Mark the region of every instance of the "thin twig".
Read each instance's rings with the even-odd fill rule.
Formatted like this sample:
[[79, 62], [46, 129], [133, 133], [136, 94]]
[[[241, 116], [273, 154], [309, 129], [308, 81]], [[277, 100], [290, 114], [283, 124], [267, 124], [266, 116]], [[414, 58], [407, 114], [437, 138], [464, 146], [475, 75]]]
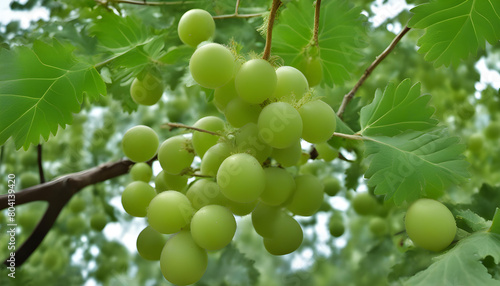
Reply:
[[171, 130], [175, 128], [182, 128], [189, 129], [197, 131], [206, 133], [217, 136], [223, 136], [220, 133], [207, 130], [187, 125], [180, 123], [166, 123], [161, 126], [163, 128], [169, 127], [169, 130]]
[[371, 64], [365, 71], [364, 73], [349, 93], [344, 96], [342, 103], [337, 113], [338, 117], [342, 119], [342, 117], [347, 105], [352, 99], [359, 88], [370, 75], [375, 68], [381, 63], [400, 41], [403, 37], [411, 28], [406, 26], [394, 39], [391, 43]]
[[259, 17], [263, 15], [263, 13], [244, 14], [239, 14], [238, 9], [239, 9], [240, 1], [241, 0], [238, 0], [236, 1], [235, 10], [233, 14], [219, 15], [218, 15], [211, 17], [214, 19], [219, 19], [238, 18], [246, 18]]
[[37, 149], [37, 158], [39, 174], [40, 179], [40, 183], [45, 183], [44, 171], [43, 167], [42, 154], [42, 145], [40, 144], [38, 144]]
[[273, 27], [277, 12], [282, 3], [281, 0], [273, 0], [273, 1], [268, 21], [266, 38], [266, 42], [264, 50], [263, 57], [261, 57], [265, 60], [268, 60], [270, 56], [271, 52], [272, 34]]
[[185, 1], [165, 2], [152, 2], [144, 1], [124, 0], [96, 0], [94, 1], [102, 5], [106, 5], [110, 3], [118, 3], [129, 4], [147, 6], [162, 6], [175, 5], [186, 4], [190, 4], [198, 2], [199, 1]]
[[317, 46], [318, 44], [319, 23], [320, 14], [320, 10], [321, 0], [316, 0], [315, 11], [314, 23], [313, 36], [313, 44]]
[[345, 157], [340, 151], [338, 157], [341, 161], [342, 160], [347, 162], [351, 162], [351, 163], [355, 161], [351, 160], [350, 160]]
[[333, 136], [335, 136], [348, 139], [355, 140], [364, 140], [364, 138], [362, 136], [358, 135], [352, 135], [341, 133], [335, 132], [334, 131]]

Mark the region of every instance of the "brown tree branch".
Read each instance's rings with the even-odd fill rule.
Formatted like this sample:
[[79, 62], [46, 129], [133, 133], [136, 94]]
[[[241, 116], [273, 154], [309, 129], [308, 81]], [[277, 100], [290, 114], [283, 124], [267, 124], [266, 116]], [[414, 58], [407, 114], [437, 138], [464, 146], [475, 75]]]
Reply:
[[42, 155], [42, 145], [40, 144], [38, 144], [37, 149], [37, 160], [39, 173], [40, 183], [45, 183], [45, 179], [43, 166]]
[[268, 60], [270, 56], [271, 52], [272, 34], [273, 27], [277, 12], [282, 3], [281, 0], [273, 0], [273, 1], [268, 21], [267, 31], [266, 38], [266, 42], [264, 50], [263, 57], [261, 57], [265, 60]]
[[375, 68], [381, 63], [400, 41], [403, 37], [411, 28], [406, 26], [394, 39], [391, 43], [370, 65], [365, 71], [364, 73], [349, 93], [344, 96], [342, 103], [337, 113], [338, 117], [342, 118], [343, 114], [345, 111], [347, 105], [352, 99], [357, 91], [364, 82], [370, 75]]
[[[16, 266], [20, 266], [24, 263], [40, 244], [48, 232], [52, 227], [60, 212], [70, 199], [75, 194], [85, 187], [94, 184], [114, 178], [127, 173], [130, 167], [134, 162], [127, 160], [119, 160], [121, 161], [107, 163], [87, 170], [66, 175], [57, 179], [28, 188], [15, 193], [15, 206], [35, 201], [47, 201], [49, 205], [43, 217], [26, 241], [15, 251]], [[0, 210], [9, 207], [8, 193], [0, 196]], [[147, 162], [150, 163], [156, 159], [156, 157]], [[9, 265], [7, 261], [3, 261], [5, 265]]]

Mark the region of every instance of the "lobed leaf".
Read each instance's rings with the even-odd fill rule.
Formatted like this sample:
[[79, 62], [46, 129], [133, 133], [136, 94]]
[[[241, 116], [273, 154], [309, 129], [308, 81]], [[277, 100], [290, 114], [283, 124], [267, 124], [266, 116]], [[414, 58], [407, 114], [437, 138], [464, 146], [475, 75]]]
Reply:
[[397, 206], [405, 201], [410, 202], [424, 196], [436, 198], [441, 195], [444, 190], [452, 184], [456, 184], [464, 180], [469, 175], [467, 169], [469, 165], [461, 154], [465, 149], [464, 145], [459, 143], [458, 137], [449, 137], [440, 127], [429, 131], [409, 131], [392, 137], [382, 136], [365, 136], [365, 152], [367, 159], [371, 160], [369, 167], [364, 176], [369, 178], [368, 185], [375, 187], [375, 194], [386, 195], [386, 199], [393, 199]]
[[489, 232], [477, 232], [468, 237], [461, 240], [451, 250], [440, 256], [436, 257], [436, 261], [425, 270], [418, 273], [407, 280], [402, 284], [409, 286], [419, 286], [438, 285], [442, 286], [469, 285], [496, 286], [500, 285], [500, 280], [495, 279], [489, 274], [487, 269], [480, 261], [490, 255], [496, 263], [500, 263], [500, 235]]
[[[334, 84], [341, 84], [351, 78], [351, 72], [355, 70], [356, 64], [362, 57], [360, 50], [365, 44], [363, 39], [364, 33], [361, 11], [359, 7], [354, 8], [347, 0], [331, 0], [323, 2], [321, 6], [318, 40], [319, 50], [318, 54], [321, 62], [325, 83], [330, 86]], [[314, 21], [314, 9], [313, 2], [308, 0], [302, 0], [297, 2], [289, 2], [279, 17], [279, 24], [274, 27], [273, 34], [273, 51], [284, 59], [286, 65], [299, 66], [301, 61], [308, 52], [313, 35]]]
[[9, 50], [0, 50], [0, 61], [4, 70], [9, 71], [0, 75], [0, 146], [12, 137], [17, 149], [22, 147], [26, 150], [32, 144], [37, 145], [40, 141], [40, 136], [47, 140], [50, 134], [55, 135], [59, 127], [64, 127], [72, 122], [72, 114], [79, 112], [84, 93], [91, 99], [96, 100], [99, 95], [106, 95], [105, 85], [99, 74], [92, 65], [78, 61], [73, 55], [71, 47], [63, 45], [57, 41], [50, 45], [39, 41], [35, 41], [32, 49], [22, 46]]
[[393, 136], [401, 133], [407, 130], [425, 130], [433, 127], [437, 124], [437, 120], [430, 118], [435, 110], [429, 105], [430, 95], [420, 95], [420, 82], [412, 86], [410, 79], [406, 79], [397, 86], [391, 82], [382, 93], [378, 90], [372, 103], [362, 108], [360, 114], [360, 122], [362, 130], [359, 133], [363, 135], [376, 135]]
[[442, 65], [448, 66], [451, 64], [457, 65], [461, 59], [465, 59], [471, 54], [476, 54], [479, 47], [484, 49], [486, 40], [492, 44], [497, 43], [500, 38], [500, 1], [494, 0], [434, 0], [429, 3], [423, 4], [416, 7], [411, 10], [414, 14], [409, 23], [409, 27], [427, 30], [425, 34], [419, 39], [418, 44], [420, 47], [419, 52], [425, 54], [426, 61], [434, 61], [434, 66], [438, 67]]

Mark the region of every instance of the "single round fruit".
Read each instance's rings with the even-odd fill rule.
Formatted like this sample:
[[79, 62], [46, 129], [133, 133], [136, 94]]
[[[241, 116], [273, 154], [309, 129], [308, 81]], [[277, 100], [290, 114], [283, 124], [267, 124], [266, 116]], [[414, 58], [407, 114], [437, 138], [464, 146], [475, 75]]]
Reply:
[[235, 143], [238, 151], [242, 153], [246, 153], [250, 154], [256, 158], [260, 162], [258, 163], [263, 163], [271, 154], [273, 148], [265, 143], [259, 138], [258, 133], [258, 128], [256, 123], [250, 122], [245, 125], [238, 130], [235, 134]]
[[235, 76], [235, 87], [239, 97], [249, 104], [258, 104], [272, 96], [275, 90], [277, 82], [277, 78], [275, 70], [268, 61], [261, 59], [252, 59], [243, 64]]
[[194, 213], [194, 210], [188, 198], [183, 194], [176, 191], [166, 191], [159, 194], [152, 200], [147, 209], [147, 214], [149, 225], [160, 233], [169, 234], [174, 233], [179, 231], [190, 223], [191, 218]]
[[314, 100], [305, 104], [298, 109], [303, 123], [302, 136], [303, 139], [311, 143], [321, 143], [325, 142], [332, 137], [336, 127], [336, 115], [332, 108], [326, 102], [319, 100]]
[[151, 179], [153, 173], [152, 170], [151, 166], [146, 163], [142, 162], [141, 162], [134, 164], [130, 170], [130, 174], [132, 178], [132, 180], [137, 181], [149, 182]]
[[191, 221], [191, 234], [196, 243], [203, 248], [212, 251], [221, 249], [228, 245], [232, 240], [236, 231], [236, 221], [230, 210], [223, 206], [215, 205], [207, 205], [197, 211]]
[[301, 158], [302, 154], [302, 152], [301, 143], [299, 139], [297, 142], [286, 148], [281, 149], [273, 148], [271, 157], [272, 156], [282, 167], [289, 167], [294, 166], [298, 164]]
[[308, 81], [310, 87], [318, 85], [322, 80], [323, 78], [323, 73], [321, 63], [321, 61], [319, 57], [308, 57], [304, 58], [299, 67], [299, 71], [300, 69]]
[[299, 223], [289, 215], [283, 214], [276, 225], [276, 229], [274, 232], [273, 236], [264, 238], [264, 245], [266, 249], [270, 254], [275, 255], [283, 255], [288, 254], [298, 249], [302, 243], [303, 237], [303, 232], [301, 227]]
[[369, 227], [370, 231], [376, 236], [382, 236], [386, 234], [388, 230], [388, 226], [386, 220], [380, 217], [374, 217], [370, 220]]
[[206, 88], [214, 89], [222, 86], [229, 82], [233, 76], [235, 65], [234, 57], [230, 50], [220, 44], [210, 43], [198, 48], [193, 54], [190, 60], [189, 67], [193, 79], [200, 85]]
[[252, 224], [255, 230], [260, 236], [265, 237], [272, 237], [276, 229], [276, 224], [280, 223], [280, 219], [282, 219], [282, 216], [287, 215], [279, 207], [271, 206], [261, 202], [256, 205], [257, 206], [253, 209], [251, 217], [252, 219]]
[[330, 196], [334, 196], [340, 191], [341, 187], [340, 181], [337, 178], [333, 177], [327, 177], [323, 179], [324, 190], [327, 195]]
[[428, 250], [435, 251], [440, 251], [446, 248], [454, 239], [457, 229], [455, 219], [450, 210], [443, 204], [435, 200], [423, 198], [416, 201], [408, 208], [405, 218], [405, 223], [406, 231], [409, 237], [416, 245]]
[[253, 201], [248, 203], [240, 203], [228, 200], [229, 201], [225, 204], [233, 214], [239, 216], [244, 216], [250, 214], [255, 208], [258, 203], [258, 200]]
[[162, 168], [164, 172], [174, 175], [178, 175], [185, 169], [190, 167], [193, 161], [195, 156], [190, 139], [186, 138], [181, 135], [176, 135], [178, 136], [171, 137], [164, 141], [161, 145], [158, 152], [158, 159]]
[[484, 131], [486, 138], [493, 140], [495, 140], [499, 138], [500, 136], [500, 122], [492, 122], [486, 127]]
[[[198, 131], [194, 131], [192, 139], [193, 146], [196, 153], [202, 159], [207, 150], [211, 147], [216, 144], [219, 139], [219, 136], [203, 132]], [[198, 120], [193, 126], [197, 128], [213, 132], [222, 133], [225, 126], [225, 122], [221, 119], [217, 117], [213, 116], [207, 116]]]
[[214, 177], [217, 173], [220, 166], [225, 159], [231, 155], [231, 147], [226, 143], [222, 142], [216, 144], [208, 149], [203, 157], [201, 161], [200, 168], [201, 174], [210, 176]]
[[237, 97], [237, 94], [235, 86], [234, 79], [232, 79], [226, 84], [214, 90], [214, 97], [213, 102], [219, 111], [219, 112], [223, 113], [225, 110], [228, 103], [233, 99]]
[[195, 47], [202, 42], [208, 40], [214, 35], [215, 31], [215, 23], [211, 15], [207, 11], [200, 9], [191, 9], [182, 15], [179, 21], [178, 28], [178, 35], [182, 42], [193, 47]]
[[317, 212], [321, 206], [323, 201], [324, 187], [321, 181], [316, 177], [312, 175], [306, 174], [304, 175], [300, 175], [295, 178], [296, 188], [294, 193], [287, 207], [291, 212], [297, 215], [306, 216], [310, 216]]
[[360, 215], [367, 215], [374, 214], [377, 208], [377, 203], [374, 197], [370, 194], [366, 192], [362, 193], [359, 193], [355, 195], [352, 199], [351, 204], [356, 213]]
[[329, 223], [328, 225], [330, 234], [334, 237], [338, 237], [342, 236], [345, 231], [345, 227], [343, 222], [342, 217], [341, 217], [333, 215], [332, 216], [329, 221]]
[[483, 151], [484, 142], [485, 138], [479, 133], [474, 133], [476, 134], [472, 134], [468, 139], [468, 147], [471, 152], [475, 153], [479, 153]]
[[188, 178], [187, 176], [182, 175], [174, 175], [161, 171], [159, 175], [162, 174], [164, 180], [163, 180], [165, 184], [166, 190], [172, 190], [180, 192], [185, 192], [187, 186]]
[[305, 93], [309, 90], [309, 85], [306, 78], [302, 72], [295, 68], [290, 66], [283, 66], [276, 69], [277, 81], [277, 85], [273, 97], [277, 98], [288, 97], [292, 97], [298, 100], [298, 99], [302, 98]]
[[192, 205], [196, 210], [200, 209], [205, 206], [210, 205], [223, 205], [227, 203], [227, 198], [225, 198], [220, 189], [217, 183], [209, 179], [199, 179], [192, 184], [189, 188], [186, 193], [187, 198], [189, 199]]
[[153, 158], [157, 151], [159, 143], [159, 139], [157, 135], [154, 130], [147, 126], [142, 125], [138, 125], [129, 129], [124, 135], [122, 139], [122, 148], [124, 153], [131, 161], [136, 162], [145, 162]]
[[145, 227], [140, 233], [137, 238], [136, 244], [137, 250], [140, 256], [145, 259], [154, 261], [156, 260], [160, 260], [161, 253], [166, 241], [165, 237], [160, 233], [150, 226]]
[[40, 176], [37, 174], [33, 172], [23, 172], [19, 177], [20, 184], [20, 188], [23, 189], [31, 187], [39, 184], [40, 182]]
[[134, 181], [126, 186], [121, 196], [121, 200], [123, 207], [127, 213], [133, 216], [138, 217], [146, 217], [146, 210], [151, 201], [156, 195], [155, 189], [147, 183], [140, 181]]
[[206, 270], [208, 262], [208, 258], [206, 250], [197, 245], [193, 239], [189, 231], [182, 231], [168, 239], [161, 253], [160, 262], [161, 271], [164, 277], [170, 282], [176, 285], [189, 285], [194, 283], [201, 279]]
[[282, 149], [289, 147], [300, 139], [302, 132], [303, 124], [299, 112], [294, 107], [287, 103], [283, 102], [275, 102], [266, 106], [261, 112], [258, 119], [259, 136], [264, 142], [273, 147]]
[[90, 224], [91, 228], [97, 231], [102, 231], [106, 225], [107, 223], [107, 217], [105, 213], [101, 212], [93, 213], [90, 219]]
[[284, 169], [276, 167], [271, 167], [269, 168], [265, 168], [264, 171], [266, 175], [266, 182], [264, 191], [261, 195], [261, 201], [268, 205], [273, 206], [277, 206], [282, 204], [286, 202], [287, 200], [293, 193], [295, 191], [296, 185], [295, 181], [291, 173]]
[[162, 96], [164, 89], [164, 87], [160, 79], [149, 73], [146, 73], [142, 79], [136, 78], [133, 81], [130, 87], [130, 93], [133, 100], [135, 102], [138, 104], [150, 106], [156, 104]]
[[255, 157], [245, 153], [238, 153], [230, 156], [223, 161], [217, 173], [217, 182], [220, 187], [222, 192], [227, 198], [236, 202], [247, 203], [254, 201], [261, 195], [265, 187], [265, 174], [261, 166]]
[[318, 152], [318, 159], [322, 159], [327, 162], [331, 161], [337, 158], [338, 158], [339, 154], [338, 150], [337, 150], [326, 142], [322, 143], [315, 144], [316, 151]]
[[87, 203], [84, 198], [80, 195], [76, 195], [70, 200], [69, 205], [69, 207], [72, 212], [76, 214], [81, 212], [86, 208], [87, 204]]
[[239, 128], [251, 122], [257, 123], [260, 113], [262, 109], [259, 105], [254, 105], [247, 103], [240, 98], [236, 97], [229, 102], [226, 107], [224, 114], [228, 122], [234, 127]]

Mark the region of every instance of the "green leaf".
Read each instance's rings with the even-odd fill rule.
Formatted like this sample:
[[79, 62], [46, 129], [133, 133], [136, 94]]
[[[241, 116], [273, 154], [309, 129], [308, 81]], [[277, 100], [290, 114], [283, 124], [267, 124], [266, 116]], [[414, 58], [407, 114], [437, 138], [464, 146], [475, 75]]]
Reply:
[[113, 74], [115, 78], [119, 80], [126, 79], [137, 76], [145, 66], [162, 57], [164, 53], [163, 51], [165, 42], [162, 34], [156, 35], [143, 24], [139, 19], [132, 17], [123, 17], [110, 13], [106, 13], [101, 19], [97, 21], [89, 28], [90, 34], [98, 40], [98, 45], [106, 54], [108, 59], [103, 62], [109, 64], [116, 70]]
[[217, 262], [215, 261], [210, 261], [208, 269], [200, 282], [200, 285], [230, 285], [235, 286], [256, 285], [260, 275], [254, 265], [255, 261], [249, 259], [235, 247], [231, 244], [225, 247]]
[[17, 149], [22, 147], [26, 150], [32, 144], [37, 145], [40, 141], [40, 135], [47, 141], [50, 134], [55, 135], [59, 127], [64, 127], [72, 122], [72, 114], [80, 111], [84, 93], [91, 99], [95, 100], [101, 95], [106, 95], [105, 85], [98, 72], [89, 64], [80, 62], [74, 58], [71, 47], [63, 45], [55, 40], [52, 46], [39, 41], [35, 41], [32, 49], [22, 46], [17, 47], [12, 50], [0, 50], [0, 60], [3, 69], [10, 72], [0, 74], [0, 145], [12, 136]]
[[483, 184], [478, 192], [472, 195], [471, 200], [471, 205], [465, 205], [464, 208], [470, 208], [474, 212], [484, 218], [489, 220], [493, 219], [496, 209], [500, 204], [500, 186], [496, 187], [491, 186], [487, 184]]
[[486, 229], [490, 227], [491, 223], [472, 211], [467, 209], [468, 210], [460, 210], [456, 212], [456, 219], [464, 221], [471, 229], [474, 232]]
[[500, 235], [488, 232], [479, 232], [461, 240], [448, 252], [440, 256], [436, 257], [436, 261], [425, 270], [418, 273], [403, 283], [403, 285], [412, 286], [421, 286], [438, 285], [443, 286], [466, 285], [496, 286], [500, 285], [500, 281], [492, 278], [487, 269], [480, 261], [488, 256], [492, 256], [497, 264], [500, 260]]
[[97, 38], [101, 47], [112, 52], [117, 54], [127, 52], [131, 47], [143, 44], [147, 41], [148, 37], [146, 26], [142, 25], [137, 19], [130, 17], [122, 17], [112, 13], [107, 13], [101, 16], [103, 17], [94, 23], [89, 29], [90, 33]]
[[[324, 79], [327, 85], [331, 86], [335, 83], [340, 85], [351, 78], [351, 73], [355, 70], [356, 64], [362, 57], [360, 50], [365, 45], [364, 40], [363, 18], [360, 7], [354, 8], [350, 1], [342, 0], [323, 1], [321, 7], [318, 39], [319, 51], [315, 52], [319, 54], [323, 71]], [[273, 34], [273, 52], [282, 57], [287, 65], [299, 66], [301, 61], [310, 51], [313, 36], [314, 20], [314, 10], [313, 1], [307, 0], [302, 0], [298, 2], [289, 2], [279, 17], [279, 24], [274, 27]]]
[[381, 195], [386, 194], [386, 200], [391, 199], [398, 205], [405, 201], [409, 202], [425, 196], [436, 198], [442, 194], [446, 187], [463, 181], [468, 175], [467, 169], [468, 165], [461, 154], [465, 148], [464, 144], [459, 144], [459, 139], [443, 133], [443, 129], [437, 128], [430, 131], [410, 131], [392, 137], [382, 136], [365, 136], [365, 154], [368, 160], [372, 160], [369, 167], [364, 176], [369, 178], [368, 185], [376, 187], [375, 193]]
[[411, 81], [407, 78], [397, 86], [393, 83], [389, 84], [382, 94], [378, 89], [372, 103], [362, 108], [360, 115], [360, 121], [362, 130], [358, 133], [365, 135], [376, 135], [393, 136], [401, 133], [407, 130], [425, 130], [433, 127], [437, 124], [437, 120], [430, 118], [434, 112], [433, 108], [429, 106], [430, 95], [420, 95], [420, 83], [411, 86]]
[[419, 52], [426, 54], [425, 59], [429, 61], [434, 61], [434, 66], [438, 67], [442, 65], [448, 66], [451, 64], [457, 65], [461, 59], [465, 59], [471, 54], [476, 54], [479, 47], [484, 49], [486, 40], [493, 45], [500, 39], [500, 1], [494, 0], [439, 0], [417, 6], [411, 10], [414, 14], [408, 25], [413, 28], [426, 29], [425, 34], [419, 39], [418, 44], [420, 47]]
[[489, 230], [490, 232], [495, 233], [500, 235], [500, 209], [498, 208], [497, 208], [494, 216], [492, 224]]

